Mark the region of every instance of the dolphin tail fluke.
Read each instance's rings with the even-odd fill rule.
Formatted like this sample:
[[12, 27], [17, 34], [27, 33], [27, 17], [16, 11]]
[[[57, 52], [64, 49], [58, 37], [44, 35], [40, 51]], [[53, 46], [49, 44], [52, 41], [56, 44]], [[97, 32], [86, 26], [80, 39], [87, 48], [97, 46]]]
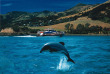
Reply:
[[68, 61], [75, 63], [71, 58], [68, 58], [67, 62]]

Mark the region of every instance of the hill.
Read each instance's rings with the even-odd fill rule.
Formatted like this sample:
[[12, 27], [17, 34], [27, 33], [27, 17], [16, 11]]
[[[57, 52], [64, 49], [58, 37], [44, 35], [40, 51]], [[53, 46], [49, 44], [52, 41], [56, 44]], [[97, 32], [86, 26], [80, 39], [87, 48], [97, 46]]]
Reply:
[[[76, 25], [81, 24], [90, 23], [92, 25], [96, 25], [104, 27], [102, 28], [106, 27], [110, 28], [110, 2], [108, 1], [102, 4], [100, 4], [94, 7], [88, 9], [75, 14], [62, 17], [61, 17], [56, 20], [62, 20], [67, 19], [68, 20], [67, 23], [68, 23], [75, 22], [71, 24], [78, 24]], [[71, 19], [74, 18], [75, 18], [75, 20]]]
[[[29, 12], [16, 11], [8, 12], [7, 14], [1, 15], [1, 16], [3, 20], [6, 19], [10, 20], [15, 21], [26, 20], [30, 19], [34, 17], [44, 17], [52, 15], [53, 15], [57, 12], [51, 12], [46, 10], [41, 12], [27, 13]], [[10, 19], [10, 18], [11, 18], [12, 19]]]
[[61, 30], [64, 31], [65, 29], [65, 25], [69, 23], [72, 24], [73, 24], [73, 27], [75, 30], [78, 24], [81, 24], [86, 25], [84, 24], [89, 23], [91, 28], [91, 26], [96, 26], [98, 26], [96, 25], [101, 26], [104, 28], [106, 28], [104, 27], [110, 28], [110, 24], [109, 23], [105, 23], [97, 20], [92, 20], [91, 18], [85, 17], [81, 17], [77, 19], [77, 20], [63, 23], [56, 24], [54, 25], [48, 26], [34, 27], [30, 27], [33, 29], [43, 29], [41, 30], [48, 28], [53, 28], [57, 30]]
[[[32, 24], [32, 25], [35, 24], [36, 26], [36, 22], [40, 21], [40, 20], [44, 20], [45, 17], [50, 16], [55, 14], [57, 12], [51, 12], [46, 10], [41, 12], [27, 13], [29, 12], [15, 11], [9, 12], [6, 14], [2, 14], [1, 13], [0, 18], [2, 22], [0, 24], [1, 26], [0, 27], [3, 28], [10, 27], [15, 25], [22, 26], [26, 24]], [[32, 23], [30, 23], [30, 22], [31, 22]], [[39, 22], [39, 23], [40, 23], [41, 22]]]
[[[58, 24], [56, 24], [49, 26], [43, 26], [39, 28], [50, 28], [48, 27], [54, 28], [60, 30], [65, 30], [65, 25], [69, 23], [72, 24], [73, 24], [73, 28], [76, 29], [79, 23], [80, 24], [84, 25], [88, 23], [91, 25], [89, 27], [97, 26], [101, 27], [100, 26], [104, 29], [106, 26], [106, 28], [110, 28], [110, 2], [108, 1], [102, 4], [100, 4], [96, 6], [85, 10], [75, 14], [61, 17], [56, 20], [60, 21], [65, 20], [65, 21]], [[67, 11], [72, 11], [72, 9], [71, 9]], [[80, 6], [79, 4], [78, 6]], [[84, 4], [83, 6], [85, 6]], [[73, 19], [74, 18], [76, 19]]]
[[84, 4], [80, 3], [75, 6], [65, 11], [63, 11], [69, 15], [76, 13], [78, 13], [82, 11], [84, 11], [88, 9], [92, 8], [98, 4], [94, 5], [90, 4]]
[[84, 4], [80, 3], [75, 6], [67, 10], [62, 12], [58, 12], [57, 15], [61, 17], [65, 17], [70, 15], [70, 16], [77, 13], [84, 11], [91, 8], [95, 7], [97, 4], [94, 5], [90, 4]]
[[69, 23], [74, 25], [73, 26], [72, 28], [76, 29], [79, 24], [84, 25], [88, 23], [89, 24], [91, 25], [88, 27], [95, 26], [101, 26], [103, 28], [110, 28], [110, 1], [107, 1], [107, 2], [100, 4], [93, 5], [81, 4], [81, 3], [63, 12], [57, 12], [59, 13], [47, 11], [39, 12], [30, 13], [26, 12], [22, 12], [16, 11], [10, 12], [6, 14], [2, 15], [0, 15], [1, 19], [2, 23], [1, 21], [1, 25], [0, 27], [1, 29], [9, 27], [21, 26], [19, 27], [25, 26], [29, 27], [31, 29], [38, 29], [51, 28], [49, 27], [54, 28], [58, 30], [65, 30], [65, 25]]

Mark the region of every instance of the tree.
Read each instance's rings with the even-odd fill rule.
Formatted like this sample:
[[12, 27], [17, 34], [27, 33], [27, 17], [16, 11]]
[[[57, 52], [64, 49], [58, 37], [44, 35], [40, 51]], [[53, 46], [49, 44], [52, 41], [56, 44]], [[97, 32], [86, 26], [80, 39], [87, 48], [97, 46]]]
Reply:
[[38, 33], [36, 32], [41, 30], [39, 29], [30, 29], [30, 33]]
[[65, 30], [66, 28], [67, 32], [69, 32], [70, 24], [71, 23], [69, 23], [65, 25]]
[[75, 28], [78, 30], [83, 30], [84, 29], [84, 25], [80, 24], [77, 24], [79, 25]]
[[74, 28], [73, 30], [73, 24], [70, 24], [70, 33], [73, 33]]
[[64, 15], [64, 13], [59, 13], [58, 15], [59, 17], [63, 17]]
[[29, 28], [24, 26], [24, 27], [21, 28], [22, 31], [27, 32], [29, 31]]
[[19, 32], [20, 31], [20, 27], [16, 25], [17, 26], [13, 26], [12, 28], [15, 32]]
[[85, 30], [85, 29], [84, 25], [80, 24], [79, 23], [77, 27], [76, 28], [76, 29], [79, 34], [83, 34], [87, 33]]
[[108, 31], [106, 27], [103, 29], [103, 32], [104, 34], [108, 34]]
[[85, 28], [89, 28], [90, 24], [88, 23], [86, 23], [85, 26]]
[[89, 28], [90, 24], [88, 23], [85, 24], [85, 30], [87, 34], [89, 32]]
[[97, 34], [101, 31], [102, 27], [96, 26], [91, 26], [90, 29], [91, 34], [92, 33], [96, 33]]

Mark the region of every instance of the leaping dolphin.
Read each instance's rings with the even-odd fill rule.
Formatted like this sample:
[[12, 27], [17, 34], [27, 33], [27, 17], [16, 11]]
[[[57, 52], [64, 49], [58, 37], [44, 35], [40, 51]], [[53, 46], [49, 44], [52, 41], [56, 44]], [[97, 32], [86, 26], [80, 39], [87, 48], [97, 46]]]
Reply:
[[43, 47], [40, 52], [41, 53], [44, 51], [48, 50], [50, 52], [58, 52], [62, 53], [67, 56], [68, 60], [66, 61], [70, 61], [74, 63], [75, 63], [70, 57], [68, 52], [64, 46], [65, 45], [64, 42], [60, 42], [58, 43], [46, 43]]

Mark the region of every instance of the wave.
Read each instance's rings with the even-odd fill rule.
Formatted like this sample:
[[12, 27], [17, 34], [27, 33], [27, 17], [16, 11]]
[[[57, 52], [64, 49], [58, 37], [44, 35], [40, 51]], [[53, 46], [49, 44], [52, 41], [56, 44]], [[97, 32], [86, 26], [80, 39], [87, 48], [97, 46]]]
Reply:
[[1, 37], [10, 37], [8, 36], [0, 36]]
[[4, 72], [8, 71], [12, 72], [9, 70], [14, 69], [14, 63], [12, 61], [5, 57], [0, 56], [0, 74], [4, 74]]
[[27, 35], [23, 36], [13, 36], [16, 37], [37, 37], [35, 36], [30, 35]]

